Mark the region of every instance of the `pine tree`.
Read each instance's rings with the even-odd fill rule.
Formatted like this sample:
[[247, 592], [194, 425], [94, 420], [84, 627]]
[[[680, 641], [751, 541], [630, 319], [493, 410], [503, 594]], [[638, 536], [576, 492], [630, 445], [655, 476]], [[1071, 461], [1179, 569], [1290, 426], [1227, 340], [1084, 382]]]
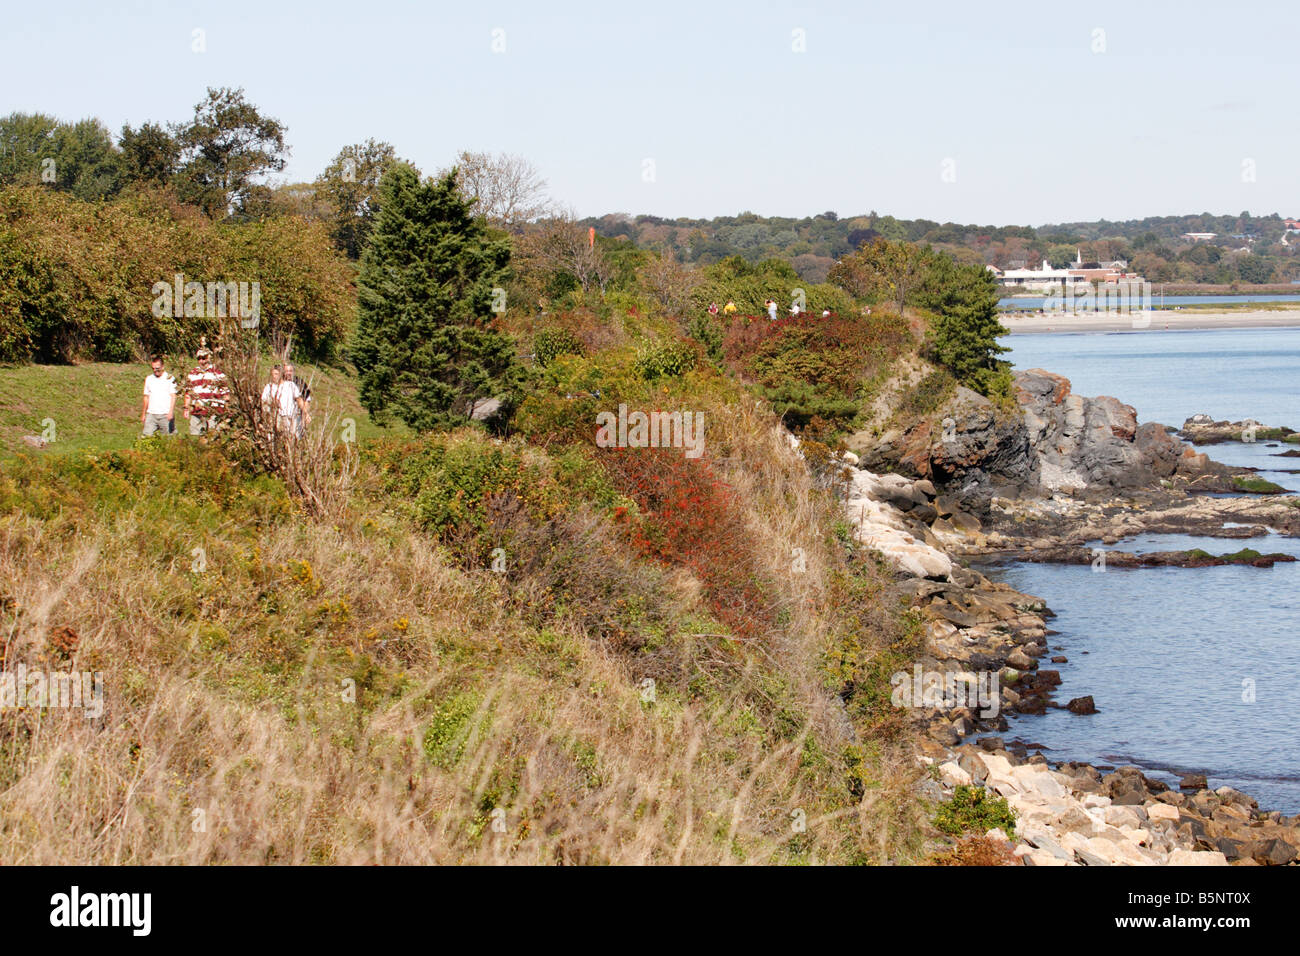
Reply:
[[476, 217], [456, 186], [453, 170], [438, 180], [421, 183], [418, 173], [407, 164], [396, 163], [384, 174], [380, 187], [380, 211], [362, 258], [359, 279], [359, 322], [351, 355], [360, 373], [361, 403], [382, 423], [391, 413], [418, 431], [465, 422], [478, 400], [501, 398], [508, 409], [517, 400], [523, 375], [510, 339], [490, 326], [493, 290], [501, 284], [510, 255], [508, 240], [493, 237], [483, 220]]
[[985, 395], [1003, 394], [1009, 386], [1008, 363], [996, 357], [1009, 349], [998, 344], [997, 338], [1006, 333], [997, 315], [998, 291], [996, 280], [986, 268], [977, 264], [958, 264], [949, 256], [940, 254], [934, 258], [918, 292], [917, 303], [935, 314], [927, 344], [930, 356], [953, 373], [959, 380]]

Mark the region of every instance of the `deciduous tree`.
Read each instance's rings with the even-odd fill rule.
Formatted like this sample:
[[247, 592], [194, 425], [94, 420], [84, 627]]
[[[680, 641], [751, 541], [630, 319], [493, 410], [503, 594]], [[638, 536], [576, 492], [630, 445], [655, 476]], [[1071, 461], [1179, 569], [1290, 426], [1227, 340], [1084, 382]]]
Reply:
[[865, 298], [882, 297], [892, 301], [900, 315], [912, 296], [935, 255], [929, 247], [877, 237], [862, 244], [857, 251], [843, 258], [829, 271], [828, 280], [856, 296]]
[[512, 231], [551, 212], [551, 204], [546, 194], [546, 182], [532, 164], [521, 156], [464, 151], [458, 157], [456, 168], [457, 181], [463, 194], [474, 201], [475, 212], [486, 217], [492, 225]]
[[283, 138], [287, 128], [276, 119], [263, 116], [255, 106], [246, 100], [243, 89], [209, 88], [205, 99], [196, 105], [194, 119], [173, 129], [181, 150], [178, 186], [181, 198], [200, 207], [212, 218], [221, 218], [239, 208], [252, 189], [266, 173], [282, 171], [288, 149]]
[[397, 159], [393, 145], [370, 139], [363, 143], [344, 146], [315, 182], [317, 198], [328, 204], [331, 229], [336, 245], [352, 259], [359, 258], [372, 228], [378, 208], [379, 185], [384, 173]]

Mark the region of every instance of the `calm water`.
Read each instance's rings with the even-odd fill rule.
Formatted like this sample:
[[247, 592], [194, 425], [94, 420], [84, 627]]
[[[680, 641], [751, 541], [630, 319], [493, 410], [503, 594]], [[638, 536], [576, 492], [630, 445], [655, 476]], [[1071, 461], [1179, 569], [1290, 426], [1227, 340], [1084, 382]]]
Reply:
[[[1042, 597], [1058, 615], [1049, 625], [1061, 633], [1047, 638], [1070, 662], [1058, 666], [1063, 680], [1057, 700], [1092, 694], [1100, 713], [1085, 718], [1061, 711], [1012, 719], [1009, 735], [1044, 745], [1050, 758], [1143, 766], [1153, 775], [1174, 783], [1173, 772], [1204, 771], [1213, 787], [1228, 784], [1252, 794], [1264, 808], [1300, 813], [1300, 632], [1300, 566], [1300, 562], [1267, 568], [1231, 567], [1196, 569], [1108, 569], [1100, 574], [1088, 566], [1013, 565], [991, 572], [1016, 588]], [[1299, 427], [1300, 330], [1219, 330], [1098, 335], [1015, 335], [1002, 340], [1016, 349], [1009, 357], [1020, 367], [1041, 367], [1066, 375], [1081, 395], [1111, 394], [1137, 407], [1140, 419], [1179, 423], [1195, 412]], [[1300, 539], [1272, 535], [1246, 540], [1147, 534], [1110, 547], [1135, 552], [1200, 547], [1216, 555], [1245, 547], [1300, 556]], [[1267, 460], [1300, 469], [1300, 459], [1264, 458], [1277, 450], [1258, 443], [1213, 446], [1207, 450], [1219, 460], [1255, 463]], [[1268, 475], [1287, 487], [1300, 487], [1296, 475]]]
[[[1151, 305], [1155, 307], [1259, 302], [1289, 302], [1300, 301], [1300, 293], [1294, 294], [1222, 295], [1223, 296], [1201, 295], [1160, 296], [1158, 288], [1151, 293]], [[1015, 310], [1029, 309], [1034, 310], [1043, 309], [1048, 300], [1044, 297], [1024, 296], [1026, 297], [1009, 297], [999, 300], [999, 308]], [[1141, 300], [1135, 297], [1132, 302], [1138, 305], [1142, 304]], [[1128, 304], [1130, 300], [1124, 297], [1121, 302]]]

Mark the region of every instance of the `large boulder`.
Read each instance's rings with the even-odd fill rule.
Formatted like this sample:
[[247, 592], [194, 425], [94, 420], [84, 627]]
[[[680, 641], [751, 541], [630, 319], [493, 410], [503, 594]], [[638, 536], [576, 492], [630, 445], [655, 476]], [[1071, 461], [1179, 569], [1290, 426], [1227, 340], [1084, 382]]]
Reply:
[[943, 494], [933, 503], [940, 516], [959, 510], [983, 513], [993, 495], [1010, 498], [1030, 494], [1143, 487], [1174, 476], [1224, 475], [1229, 471], [1180, 441], [1159, 423], [1138, 424], [1135, 408], [1109, 396], [1090, 398], [1073, 394], [1067, 378], [1038, 368], [1013, 373], [1014, 405], [1006, 408], [968, 389], [959, 388], [944, 406], [928, 418], [876, 435], [860, 431], [850, 443], [861, 456], [863, 467], [927, 479]]

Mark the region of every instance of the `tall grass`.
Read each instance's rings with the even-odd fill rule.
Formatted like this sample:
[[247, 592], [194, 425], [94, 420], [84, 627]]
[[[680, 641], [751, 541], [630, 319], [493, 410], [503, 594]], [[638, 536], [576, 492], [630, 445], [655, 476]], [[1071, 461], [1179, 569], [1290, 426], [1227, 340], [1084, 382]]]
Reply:
[[[76, 710], [0, 710], [0, 863], [728, 863], [895, 862], [920, 858], [924, 825], [911, 789], [915, 772], [902, 728], [873, 722], [857, 684], [901, 639], [877, 570], [848, 559], [829, 531], [835, 510], [770, 416], [743, 402], [709, 409], [709, 455], [733, 499], [734, 532], [754, 544], [747, 571], [760, 586], [766, 614], [749, 634], [727, 626], [709, 600], [707, 582], [690, 568], [649, 561], [628, 545], [609, 497], [590, 474], [541, 449], [527, 448], [537, 481], [556, 483], [513, 506], [505, 485], [482, 498], [484, 542], [508, 541], [509, 567], [498, 574], [412, 516], [420, 511], [389, 473], [411, 454], [366, 456], [345, 508], [314, 510], [277, 475], [253, 475], [213, 446], [151, 438], [126, 451], [13, 460], [0, 474], [0, 631], [6, 664], [103, 672], [107, 707], [98, 721]], [[468, 429], [445, 440], [492, 454], [505, 446]], [[580, 483], [563, 485], [566, 469], [580, 473]]]

